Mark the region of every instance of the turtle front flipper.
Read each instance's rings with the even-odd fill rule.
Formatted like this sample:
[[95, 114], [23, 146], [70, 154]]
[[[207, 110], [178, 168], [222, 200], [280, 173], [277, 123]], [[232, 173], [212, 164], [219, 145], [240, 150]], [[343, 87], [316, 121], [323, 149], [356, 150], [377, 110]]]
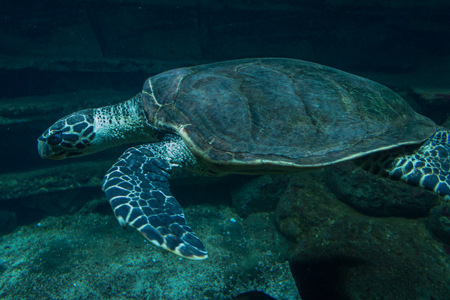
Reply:
[[[168, 180], [171, 168], [175, 165], [170, 161], [175, 156], [179, 158], [187, 153], [177, 153], [183, 151], [179, 144], [174, 144], [174, 139], [160, 143], [143, 145], [131, 148], [124, 152], [117, 162], [112, 166], [103, 179], [103, 189], [121, 226], [125, 227], [128, 224], [135, 228], [154, 244], [183, 257], [190, 259], [199, 260], [207, 258], [206, 248], [187, 224], [182, 209], [171, 193]], [[170, 155], [166, 152], [170, 150]]]
[[403, 180], [412, 185], [423, 187], [428, 190], [434, 191], [440, 195], [450, 197], [450, 133], [447, 129], [441, 128], [432, 136], [418, 148], [414, 145], [406, 146], [383, 152], [374, 153], [365, 158], [358, 159], [357, 162], [362, 168], [373, 173], [389, 177], [395, 180]]

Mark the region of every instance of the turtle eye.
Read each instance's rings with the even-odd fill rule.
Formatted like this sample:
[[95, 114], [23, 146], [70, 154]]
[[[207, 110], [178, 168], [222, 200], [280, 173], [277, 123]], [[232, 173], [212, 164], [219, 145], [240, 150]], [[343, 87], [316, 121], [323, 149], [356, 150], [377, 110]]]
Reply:
[[60, 131], [59, 131], [52, 133], [47, 139], [47, 143], [51, 145], [57, 145], [61, 143], [62, 141], [62, 132]]

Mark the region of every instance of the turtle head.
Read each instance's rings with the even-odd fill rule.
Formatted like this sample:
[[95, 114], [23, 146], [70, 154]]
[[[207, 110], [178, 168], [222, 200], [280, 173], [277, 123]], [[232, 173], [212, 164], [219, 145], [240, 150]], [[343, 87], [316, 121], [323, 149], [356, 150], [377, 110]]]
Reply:
[[57, 160], [69, 157], [78, 157], [99, 151], [103, 149], [96, 149], [94, 140], [96, 136], [95, 127], [94, 109], [87, 109], [69, 115], [59, 120], [46, 130], [38, 139], [38, 149], [39, 153], [42, 158], [56, 159]]
[[130, 143], [141, 142], [146, 142], [150, 143], [160, 141], [165, 133], [149, 125], [145, 117], [141, 101], [141, 96], [139, 93], [137, 96], [124, 102], [113, 105], [92, 109], [81, 110], [65, 117], [59, 120], [44, 132], [38, 139], [38, 149], [39, 153], [42, 158], [56, 159], [64, 159], [70, 157], [78, 157], [98, 152], [108, 148]]

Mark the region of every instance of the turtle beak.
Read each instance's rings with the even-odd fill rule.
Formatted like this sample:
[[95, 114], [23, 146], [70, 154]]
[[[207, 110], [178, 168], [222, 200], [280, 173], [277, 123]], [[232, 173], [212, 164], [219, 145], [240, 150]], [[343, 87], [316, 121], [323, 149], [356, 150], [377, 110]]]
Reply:
[[65, 157], [64, 153], [55, 154], [52, 148], [46, 141], [46, 139], [41, 136], [41, 137], [38, 138], [38, 150], [39, 154], [43, 159], [46, 158], [50, 159], [59, 160], [65, 159]]

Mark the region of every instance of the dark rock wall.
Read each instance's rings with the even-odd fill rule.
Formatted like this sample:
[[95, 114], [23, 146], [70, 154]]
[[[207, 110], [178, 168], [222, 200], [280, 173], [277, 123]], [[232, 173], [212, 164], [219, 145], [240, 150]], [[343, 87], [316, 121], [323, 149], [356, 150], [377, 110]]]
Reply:
[[[383, 5], [382, 1], [377, 5], [365, 6], [337, 1], [283, 1], [283, 5], [267, 2], [245, 2], [219, 1], [191, 2], [187, 5], [174, 2], [148, 1], [76, 1], [57, 1], [48, 0], [26, 3], [22, 1], [3, 1], [1, 9], [3, 16], [0, 29], [2, 64], [5, 69], [20, 70], [27, 66], [49, 71], [129, 72], [144, 71], [149, 75], [163, 71], [166, 66], [171, 67], [205, 62], [248, 57], [269, 56], [287, 57], [311, 60], [347, 70], [377, 70], [387, 72], [402, 72], [413, 69], [415, 65], [428, 59], [447, 55], [450, 42], [447, 37], [450, 30], [448, 16], [450, 4], [422, 5], [412, 4], [399, 6]], [[123, 62], [110, 61], [114, 58]]]

